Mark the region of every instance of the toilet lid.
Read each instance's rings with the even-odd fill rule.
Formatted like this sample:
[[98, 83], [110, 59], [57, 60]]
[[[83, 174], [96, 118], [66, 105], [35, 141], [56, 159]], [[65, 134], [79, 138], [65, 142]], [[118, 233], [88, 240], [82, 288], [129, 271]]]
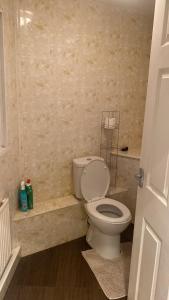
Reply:
[[110, 182], [110, 177], [109, 170], [107, 166], [104, 161], [99, 160], [95, 160], [88, 163], [88, 164], [84, 169], [81, 176], [81, 191], [83, 196], [86, 201], [92, 201], [104, 198], [108, 190]]

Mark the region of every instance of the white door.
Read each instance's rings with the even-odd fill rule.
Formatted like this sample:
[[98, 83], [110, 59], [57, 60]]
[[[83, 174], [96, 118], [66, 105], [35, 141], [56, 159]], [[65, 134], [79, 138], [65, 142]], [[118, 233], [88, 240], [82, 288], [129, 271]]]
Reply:
[[142, 151], [141, 166], [145, 171], [144, 187], [138, 189], [138, 193], [135, 226], [129, 288], [128, 300], [169, 300], [169, 0], [157, 0], [156, 2], [153, 35], [150, 63], [150, 68], [147, 97], [145, 120]]

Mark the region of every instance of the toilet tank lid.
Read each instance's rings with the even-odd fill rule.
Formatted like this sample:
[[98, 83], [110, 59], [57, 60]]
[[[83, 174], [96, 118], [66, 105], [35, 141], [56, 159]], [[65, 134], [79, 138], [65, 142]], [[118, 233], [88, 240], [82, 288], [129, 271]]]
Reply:
[[91, 162], [97, 160], [104, 161], [104, 159], [100, 157], [96, 156], [88, 156], [84, 157], [73, 159], [73, 162], [74, 166], [79, 167], [84, 167], [90, 163]]

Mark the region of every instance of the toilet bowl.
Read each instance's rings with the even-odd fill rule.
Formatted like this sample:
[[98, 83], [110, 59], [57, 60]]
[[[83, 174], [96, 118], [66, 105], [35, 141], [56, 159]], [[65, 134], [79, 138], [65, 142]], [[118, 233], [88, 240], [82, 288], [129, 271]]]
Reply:
[[84, 205], [86, 211], [89, 218], [89, 228], [87, 234], [86, 239], [89, 245], [101, 256], [108, 259], [112, 259], [119, 256], [121, 252], [120, 247], [120, 233], [124, 231], [130, 223], [131, 219], [131, 214], [128, 208], [123, 204], [113, 199], [107, 198], [105, 196], [108, 190], [110, 182], [110, 176], [108, 168], [105, 163], [103, 159], [99, 157], [91, 156], [93, 157], [86, 157], [75, 159], [73, 161], [73, 166], [74, 188], [75, 194], [77, 198], [85, 200]]

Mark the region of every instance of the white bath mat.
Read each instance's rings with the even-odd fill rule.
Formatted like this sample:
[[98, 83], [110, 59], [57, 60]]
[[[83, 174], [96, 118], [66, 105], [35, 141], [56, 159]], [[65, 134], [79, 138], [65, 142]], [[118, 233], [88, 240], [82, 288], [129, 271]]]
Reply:
[[122, 253], [120, 257], [112, 260], [108, 260], [101, 257], [92, 249], [91, 250], [83, 251], [82, 254], [85, 259], [93, 272], [102, 289], [104, 293], [108, 299], [118, 299], [127, 296], [128, 285], [131, 254], [131, 243], [122, 243]]

